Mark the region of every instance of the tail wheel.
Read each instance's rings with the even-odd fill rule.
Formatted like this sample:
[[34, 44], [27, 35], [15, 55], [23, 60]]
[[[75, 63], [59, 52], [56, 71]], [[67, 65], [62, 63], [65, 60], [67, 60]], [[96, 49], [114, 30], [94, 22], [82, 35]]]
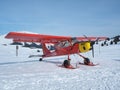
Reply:
[[40, 58], [39, 61], [42, 61], [44, 59]]

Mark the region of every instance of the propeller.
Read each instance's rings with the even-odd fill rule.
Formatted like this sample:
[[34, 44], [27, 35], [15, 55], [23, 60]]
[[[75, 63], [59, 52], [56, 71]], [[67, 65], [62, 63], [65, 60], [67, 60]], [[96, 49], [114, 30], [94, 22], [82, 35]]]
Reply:
[[94, 45], [96, 41], [98, 43], [99, 38], [95, 38], [97, 39], [95, 41], [91, 41], [85, 34], [84, 37], [88, 39], [90, 43], [92, 52], [93, 59], [94, 57]]
[[[98, 43], [99, 38], [95, 38], [97, 39], [95, 41], [91, 41], [86, 35], [82, 35], [86, 38], [86, 40], [87, 38], [90, 43], [91, 48], [92, 52], [92, 56], [94, 57], [94, 44], [97, 43]], [[74, 43], [74, 44], [79, 43], [76, 38], [77, 37], [73, 37], [71, 38]]]

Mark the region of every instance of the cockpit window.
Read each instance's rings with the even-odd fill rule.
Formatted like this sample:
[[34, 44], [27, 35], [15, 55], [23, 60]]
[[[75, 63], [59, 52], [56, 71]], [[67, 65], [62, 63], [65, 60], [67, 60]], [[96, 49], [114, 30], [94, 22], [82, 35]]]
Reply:
[[68, 41], [61, 41], [63, 42], [59, 42], [58, 45], [60, 47], [64, 47], [62, 48], [70, 46], [70, 42]]

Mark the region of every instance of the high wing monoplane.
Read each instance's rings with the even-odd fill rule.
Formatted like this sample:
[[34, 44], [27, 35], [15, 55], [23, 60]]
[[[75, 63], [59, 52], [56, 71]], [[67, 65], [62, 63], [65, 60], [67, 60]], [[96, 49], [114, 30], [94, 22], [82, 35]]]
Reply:
[[[68, 56], [68, 60], [70, 60], [70, 59], [69, 55], [73, 54], [77, 54], [81, 57], [85, 57], [80, 54], [81, 53], [87, 52], [91, 50], [92, 50], [92, 54], [94, 58], [94, 49], [93, 47], [94, 43], [99, 41], [100, 40], [104, 40], [108, 38], [106, 37], [86, 37], [88, 36], [79, 37], [63, 36], [46, 35], [40, 34], [26, 33], [20, 32], [10, 32], [4, 37], [8, 39], [13, 39], [14, 42], [33, 42], [40, 43], [42, 45], [43, 55], [40, 56], [40, 61], [44, 59], [42, 58], [50, 57], [59, 56], [66, 55]], [[47, 49], [47, 44], [52, 44], [54, 48], [52, 51], [48, 48]]]

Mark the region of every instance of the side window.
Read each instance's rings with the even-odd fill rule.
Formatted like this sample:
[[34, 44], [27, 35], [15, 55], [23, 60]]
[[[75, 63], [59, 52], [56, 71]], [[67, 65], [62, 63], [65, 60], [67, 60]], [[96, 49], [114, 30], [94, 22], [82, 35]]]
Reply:
[[70, 42], [68, 41], [61, 41], [63, 42], [59, 42], [57, 46], [59, 47], [63, 47], [62, 48], [70, 46]]
[[65, 41], [65, 45], [63, 46], [67, 47], [70, 46], [70, 42], [69, 41]]

